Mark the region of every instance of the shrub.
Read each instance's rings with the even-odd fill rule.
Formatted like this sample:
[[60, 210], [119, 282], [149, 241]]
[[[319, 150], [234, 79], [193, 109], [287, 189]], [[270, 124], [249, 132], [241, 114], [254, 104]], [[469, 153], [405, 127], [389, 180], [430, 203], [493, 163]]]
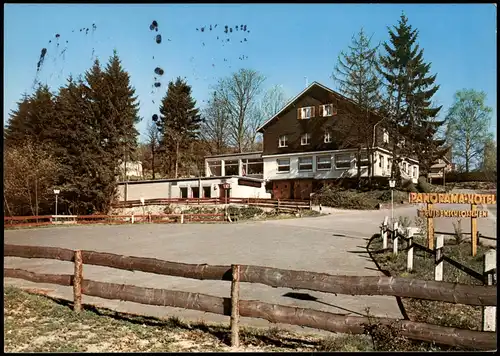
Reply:
[[418, 182], [418, 191], [422, 192], [423, 193], [430, 193], [432, 192], [432, 188], [431, 184], [428, 183], [425, 177], [419, 177]]
[[418, 191], [411, 179], [407, 180], [405, 180], [402, 184], [402, 190], [406, 192], [414, 192], [414, 193], [418, 192]]
[[348, 209], [356, 209], [365, 210], [374, 209], [377, 203], [374, 199], [365, 194], [359, 193], [353, 190], [348, 190], [344, 191], [333, 187], [324, 187], [319, 192], [314, 195], [313, 200], [314, 204], [320, 204], [325, 206]]

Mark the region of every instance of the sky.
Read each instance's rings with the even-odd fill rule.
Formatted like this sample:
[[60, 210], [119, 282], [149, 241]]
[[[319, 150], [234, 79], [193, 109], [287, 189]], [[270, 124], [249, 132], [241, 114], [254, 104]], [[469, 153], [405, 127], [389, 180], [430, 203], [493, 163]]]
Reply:
[[[443, 119], [453, 102], [453, 95], [457, 90], [468, 88], [487, 92], [487, 106], [493, 107], [491, 130], [496, 135], [497, 64], [496, 59], [496, 7], [492, 4], [279, 4], [80, 4], [4, 4], [4, 124], [8, 121], [9, 114], [24, 93], [32, 93], [34, 79], [47, 84], [55, 91], [64, 84], [69, 75], [77, 76], [89, 69], [96, 57], [104, 64], [116, 49], [124, 67], [129, 73], [139, 99], [142, 121], [138, 124], [141, 140], [145, 140], [145, 129], [153, 114], [158, 113], [158, 104], [165, 93], [168, 82], [179, 76], [184, 77], [192, 87], [194, 97], [201, 108], [205, 105], [217, 80], [242, 68], [255, 69], [266, 77], [263, 90], [280, 84], [289, 98], [293, 97], [305, 88], [306, 84], [316, 81], [335, 90], [337, 86], [331, 77], [338, 55], [350, 45], [352, 36], [362, 28], [371, 36], [374, 44], [388, 40], [388, 28], [396, 25], [403, 10], [410, 24], [419, 31], [418, 43], [424, 50], [424, 61], [432, 63], [431, 72], [436, 74], [440, 88], [434, 98], [435, 102], [443, 106], [439, 119]], [[164, 69], [165, 73], [159, 80], [163, 87], [152, 89], [155, 66]], [[42, 48], [47, 48], [47, 53], [37, 75], [37, 66]], [[151, 31], [149, 27], [153, 20], [157, 20], [159, 32]], [[225, 24], [234, 29], [232, 33], [224, 34]], [[161, 45], [156, 43], [155, 37], [159, 33], [162, 37]], [[245, 24], [247, 31], [235, 30]]]

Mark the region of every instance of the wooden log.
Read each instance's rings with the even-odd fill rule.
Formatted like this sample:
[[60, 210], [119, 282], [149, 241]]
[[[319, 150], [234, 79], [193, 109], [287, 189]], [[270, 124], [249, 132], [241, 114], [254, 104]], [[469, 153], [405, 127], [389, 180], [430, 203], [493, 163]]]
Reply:
[[443, 279], [443, 264], [444, 266], [443, 256], [444, 236], [442, 235], [438, 235], [436, 240], [436, 244], [435, 265], [435, 281], [442, 281]]
[[[304, 289], [338, 294], [355, 295], [387, 295], [432, 300], [471, 305], [485, 305], [496, 306], [496, 288], [491, 287], [419, 280], [378, 276], [338, 276], [314, 272], [289, 270], [257, 266], [250, 266], [240, 265], [240, 282], [257, 283], [278, 287], [297, 289]], [[83, 263], [128, 270], [136, 270], [144, 272], [203, 280], [232, 280], [232, 274], [230, 266], [215, 266], [204, 264], [189, 264], [165, 261], [151, 258], [132, 257], [92, 251], [82, 251]]]
[[[283, 323], [308, 327], [342, 333], [361, 334], [365, 332], [365, 327], [369, 325], [370, 321], [367, 317], [347, 316], [314, 310], [265, 303], [254, 301], [240, 300], [240, 316], [261, 318], [274, 323]], [[473, 349], [492, 350], [496, 349], [496, 334], [440, 326], [403, 320], [399, 321], [395, 319], [383, 318], [375, 318], [372, 322], [387, 325], [396, 324], [402, 335], [412, 339]]]
[[21, 269], [4, 268], [4, 278], [15, 278], [22, 279], [37, 283], [44, 283], [61, 285], [66, 286], [71, 286], [73, 282], [73, 275], [46, 274], [36, 273]]
[[[231, 315], [231, 299], [202, 294], [140, 287], [84, 280], [82, 284], [84, 294], [109, 299], [117, 299], [152, 305], [168, 306], [203, 311], [227, 316]], [[239, 300], [239, 315], [247, 317], [260, 318], [276, 323], [284, 323], [305, 326], [334, 332], [362, 334], [370, 321], [367, 317], [347, 316], [314, 310], [265, 303], [257, 301]], [[496, 333], [473, 331], [432, 325], [428, 324], [385, 318], [375, 318], [374, 323], [389, 324], [399, 323], [402, 335], [413, 339], [449, 345], [485, 350], [492, 350], [496, 348]]]
[[82, 289], [81, 284], [83, 277], [83, 271], [82, 254], [80, 250], [76, 250], [74, 256], [74, 273], [73, 286], [74, 306], [74, 310], [77, 314], [81, 311], [82, 307]]
[[[496, 273], [496, 269], [497, 265], [496, 260], [496, 250], [491, 249], [485, 253], [484, 258], [484, 274], [487, 285], [492, 286], [494, 283], [494, 278], [493, 278]], [[496, 307], [492, 306], [487, 306], [482, 308], [483, 331], [489, 331], [496, 332]]]
[[74, 257], [74, 253], [73, 250], [62, 248], [55, 247], [35, 246], [20, 245], [4, 244], [4, 256], [18, 257], [29, 258], [36, 258], [55, 259], [65, 261], [73, 261]]
[[[429, 217], [425, 220], [427, 220], [427, 230], [428, 248], [431, 250], [435, 249], [434, 248], [434, 222], [432, 217]], [[432, 204], [428, 203], [427, 204], [427, 210], [432, 210], [433, 206]]]
[[239, 293], [239, 285], [240, 265], [232, 265], [232, 273], [231, 296], [231, 316], [230, 320], [231, 338], [231, 347], [239, 347]]

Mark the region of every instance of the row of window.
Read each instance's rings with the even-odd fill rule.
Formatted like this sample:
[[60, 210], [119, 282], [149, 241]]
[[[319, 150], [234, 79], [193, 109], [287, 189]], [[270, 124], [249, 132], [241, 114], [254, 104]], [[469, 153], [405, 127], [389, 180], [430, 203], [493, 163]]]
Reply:
[[[301, 145], [310, 145], [311, 143], [311, 135], [308, 133], [306, 133], [301, 135]], [[287, 147], [288, 147], [288, 139], [286, 135], [283, 135], [279, 137], [278, 145], [280, 148]], [[323, 137], [324, 139], [324, 143], [331, 143], [331, 136], [330, 132], [325, 132]]]
[[[335, 115], [337, 115], [337, 108], [335, 108], [333, 104], [327, 104], [323, 105], [319, 105], [319, 116], [322, 117], [327, 117]], [[309, 106], [307, 107], [303, 107], [298, 109], [298, 119], [309, 119], [315, 117], [315, 106]]]
[[[351, 162], [356, 160], [352, 158], [351, 153], [347, 153], [343, 154], [335, 154], [335, 169], [347, 169], [351, 167]], [[332, 169], [332, 159], [330, 155], [325, 155], [323, 156], [317, 156], [316, 161], [316, 171], [327, 171]], [[306, 156], [304, 157], [299, 157], [298, 162], [298, 168], [299, 172], [309, 172], [313, 171], [313, 156]], [[290, 158], [282, 158], [278, 159], [277, 158], [278, 172], [290, 172]], [[361, 154], [360, 167], [365, 167], [369, 165], [369, 160], [366, 154]]]

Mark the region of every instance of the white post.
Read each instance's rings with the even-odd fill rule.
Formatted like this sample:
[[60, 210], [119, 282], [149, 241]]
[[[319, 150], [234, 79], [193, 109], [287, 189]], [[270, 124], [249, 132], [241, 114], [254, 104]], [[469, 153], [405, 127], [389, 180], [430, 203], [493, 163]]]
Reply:
[[184, 214], [181, 214], [180, 219], [180, 223], [183, 224], [184, 222]]
[[394, 197], [393, 199], [394, 195], [394, 189], [391, 189], [391, 222], [394, 222]]
[[412, 272], [413, 268], [413, 256], [414, 252], [413, 239], [413, 232], [411, 228], [409, 228], [407, 229], [408, 237], [408, 244], [407, 263], [407, 272]]
[[134, 212], [132, 212], [131, 219], [131, 223], [134, 224], [135, 220]]
[[387, 235], [388, 235], [387, 231], [388, 225], [388, 219], [387, 215], [384, 219], [383, 226], [383, 231], [382, 235], [383, 243], [383, 247], [385, 250], [388, 246]]
[[396, 255], [397, 255], [398, 251], [398, 238], [399, 240], [398, 233], [398, 222], [394, 222], [393, 225], [393, 254]]
[[[486, 282], [488, 286], [489, 285], [494, 285], [493, 278], [496, 271], [496, 250], [490, 249], [484, 256], [484, 274], [487, 278]], [[487, 306], [482, 308], [483, 331], [496, 331], [496, 306]]]
[[444, 266], [443, 257], [444, 235], [437, 235], [436, 238], [436, 247], [435, 252], [436, 250], [435, 261], [435, 281], [442, 281], [443, 279], [443, 264]]

